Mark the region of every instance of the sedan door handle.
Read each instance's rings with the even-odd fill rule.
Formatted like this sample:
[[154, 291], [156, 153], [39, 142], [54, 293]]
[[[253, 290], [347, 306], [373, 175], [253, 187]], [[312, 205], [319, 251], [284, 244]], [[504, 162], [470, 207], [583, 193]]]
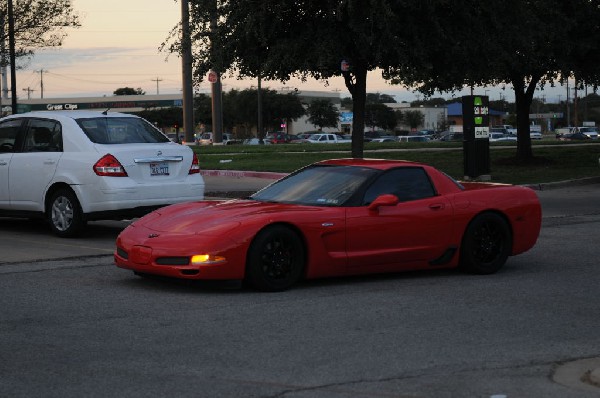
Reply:
[[46, 165], [51, 165], [56, 163], [56, 161], [51, 159], [47, 159], [49, 160], [46, 160], [42, 163]]
[[430, 209], [435, 210], [440, 210], [445, 208], [445, 205], [442, 203], [434, 203], [436, 204], [431, 204], [429, 205]]

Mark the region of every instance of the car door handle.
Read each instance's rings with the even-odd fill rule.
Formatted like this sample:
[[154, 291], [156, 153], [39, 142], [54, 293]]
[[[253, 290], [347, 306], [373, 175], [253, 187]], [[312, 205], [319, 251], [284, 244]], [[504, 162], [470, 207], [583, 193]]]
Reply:
[[431, 204], [429, 205], [430, 209], [435, 210], [440, 210], [445, 208], [445, 205], [442, 203], [434, 203], [436, 204]]
[[51, 165], [56, 163], [56, 161], [51, 159], [47, 159], [49, 160], [46, 160], [42, 163], [46, 165]]

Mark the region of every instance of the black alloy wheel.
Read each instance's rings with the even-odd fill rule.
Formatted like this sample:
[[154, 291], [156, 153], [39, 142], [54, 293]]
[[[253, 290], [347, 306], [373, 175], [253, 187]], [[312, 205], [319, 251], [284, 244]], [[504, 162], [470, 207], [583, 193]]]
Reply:
[[469, 225], [463, 237], [461, 249], [460, 266], [466, 271], [482, 275], [495, 273], [504, 265], [512, 249], [512, 236], [508, 224], [500, 215], [493, 213], [485, 213], [477, 216]]
[[305, 251], [301, 240], [297, 233], [288, 227], [277, 225], [262, 230], [255, 238], [250, 247], [247, 258], [246, 277], [252, 286], [263, 291], [280, 291], [288, 289], [300, 279], [303, 273], [305, 261]]

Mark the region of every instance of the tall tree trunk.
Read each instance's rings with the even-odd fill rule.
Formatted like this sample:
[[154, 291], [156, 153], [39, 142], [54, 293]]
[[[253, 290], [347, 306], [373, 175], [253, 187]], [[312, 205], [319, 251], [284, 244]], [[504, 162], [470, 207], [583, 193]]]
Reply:
[[532, 145], [531, 141], [529, 122], [529, 117], [532, 101], [536, 86], [539, 81], [539, 78], [532, 78], [528, 85], [520, 78], [516, 78], [512, 80], [515, 93], [515, 101], [517, 116], [517, 151], [516, 158], [521, 161], [530, 161], [533, 157]]
[[346, 85], [352, 97], [353, 103], [352, 141], [351, 148], [353, 158], [363, 158], [364, 138], [365, 114], [366, 92], [367, 68], [353, 64], [351, 72], [343, 72]]

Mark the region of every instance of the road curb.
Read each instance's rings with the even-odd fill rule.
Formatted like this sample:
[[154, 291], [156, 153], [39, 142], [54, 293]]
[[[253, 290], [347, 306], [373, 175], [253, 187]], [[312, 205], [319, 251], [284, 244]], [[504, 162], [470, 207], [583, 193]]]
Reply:
[[204, 176], [232, 177], [237, 178], [249, 177], [256, 178], [272, 179], [274, 180], [279, 179], [287, 175], [287, 173], [267, 172], [248, 171], [230, 170], [201, 170], [201, 174]]
[[600, 177], [589, 177], [587, 178], [569, 180], [554, 182], [534, 184], [525, 184], [524, 186], [531, 188], [531, 189], [543, 191], [544, 190], [556, 189], [569, 187], [587, 185], [592, 184], [596, 184], [600, 183]]

